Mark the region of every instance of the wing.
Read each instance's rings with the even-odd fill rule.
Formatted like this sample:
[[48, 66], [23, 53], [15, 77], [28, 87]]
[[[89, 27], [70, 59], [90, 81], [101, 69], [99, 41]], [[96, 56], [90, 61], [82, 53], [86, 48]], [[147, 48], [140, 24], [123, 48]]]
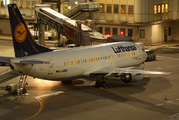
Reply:
[[112, 76], [113, 77], [118, 77], [122, 75], [129, 74], [137, 75], [148, 74], [164, 74], [168, 75], [173, 73], [171, 72], [164, 72], [154, 71], [150, 71], [142, 70], [141, 68], [137, 67], [128, 67], [124, 68], [110, 67], [105, 67], [103, 68], [102, 68], [98, 70], [91, 73], [90, 72], [90, 76], [98, 76], [102, 75], [108, 77]]
[[1, 57], [0, 55], [0, 62], [9, 63], [11, 59], [15, 59], [12, 57]]

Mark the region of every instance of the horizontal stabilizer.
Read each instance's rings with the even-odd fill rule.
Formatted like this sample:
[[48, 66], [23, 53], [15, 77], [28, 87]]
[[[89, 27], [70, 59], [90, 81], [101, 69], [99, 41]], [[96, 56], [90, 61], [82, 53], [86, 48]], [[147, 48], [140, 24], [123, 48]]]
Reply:
[[0, 62], [2, 62], [9, 63], [11, 59], [15, 59], [12, 57], [1, 57], [0, 55]]
[[19, 74], [14, 71], [10, 70], [6, 71], [3, 72], [5, 73], [0, 73], [0, 84], [1, 84], [8, 81], [13, 79], [14, 78], [19, 76]]

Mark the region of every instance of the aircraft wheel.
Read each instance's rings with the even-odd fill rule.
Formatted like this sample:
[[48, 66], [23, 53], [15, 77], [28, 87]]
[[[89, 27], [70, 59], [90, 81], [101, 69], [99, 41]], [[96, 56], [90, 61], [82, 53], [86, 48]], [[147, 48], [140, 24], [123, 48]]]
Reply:
[[65, 85], [71, 85], [72, 84], [72, 80], [68, 80], [70, 81], [63, 81], [61, 82]]
[[70, 80], [70, 82], [69, 80], [67, 84], [70, 85], [72, 84], [72, 80]]
[[4, 66], [6, 64], [4, 62], [0, 62], [0, 66]]
[[101, 82], [101, 87], [106, 88], [106, 82], [104, 81]]
[[101, 83], [98, 79], [95, 84], [95, 85], [98, 89], [100, 87], [100, 83]]
[[156, 56], [154, 56], [153, 60], [156, 60]]
[[14, 95], [17, 95], [17, 91], [14, 91]]

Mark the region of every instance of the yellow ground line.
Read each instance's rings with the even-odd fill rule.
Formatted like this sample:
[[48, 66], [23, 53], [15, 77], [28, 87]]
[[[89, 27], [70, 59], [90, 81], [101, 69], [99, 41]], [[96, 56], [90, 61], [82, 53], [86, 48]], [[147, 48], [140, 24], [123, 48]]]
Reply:
[[40, 114], [44, 107], [44, 103], [42, 99], [39, 97], [35, 97], [39, 102], [40, 104], [40, 108], [37, 113], [30, 117], [24, 120], [28, 120], [33, 118], [39, 114]]

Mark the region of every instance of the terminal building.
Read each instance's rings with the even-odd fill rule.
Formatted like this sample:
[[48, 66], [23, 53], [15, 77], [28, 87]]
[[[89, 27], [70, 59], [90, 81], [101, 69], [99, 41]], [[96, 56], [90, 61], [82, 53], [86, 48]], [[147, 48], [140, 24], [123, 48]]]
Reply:
[[103, 34], [111, 36], [114, 35], [125, 35], [130, 37], [136, 42], [141, 42], [146, 45], [150, 45], [156, 43], [172, 40], [179, 40], [178, 27], [179, 29], [179, 0], [60, 0], [4, 0], [0, 0], [0, 34], [10, 34], [10, 26], [8, 16], [7, 4], [12, 3], [16, 3], [24, 17], [27, 23], [34, 22], [34, 15], [35, 17], [34, 6], [36, 4], [52, 4], [53, 10], [59, 11], [65, 15], [71, 11], [73, 11], [76, 6], [81, 3], [86, 4], [84, 3], [96, 2], [100, 3], [100, 7], [99, 11], [79, 11], [68, 17], [78, 20], [83, 20], [90, 19], [96, 21], [96, 27], [95, 29]]

